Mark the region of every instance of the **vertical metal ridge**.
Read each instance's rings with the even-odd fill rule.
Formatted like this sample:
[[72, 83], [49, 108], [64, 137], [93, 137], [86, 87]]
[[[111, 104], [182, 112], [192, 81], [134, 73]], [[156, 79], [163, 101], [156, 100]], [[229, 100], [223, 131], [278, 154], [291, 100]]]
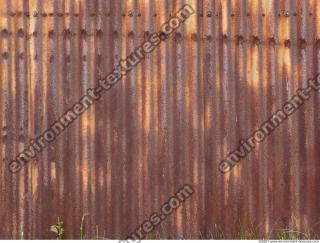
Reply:
[[[319, 71], [319, 28], [320, 4], [315, 0], [276, 0], [264, 1], [186, 0], [164, 1], [137, 0], [123, 1], [84, 0], [48, 1], [30, 0], [26, 1], [1, 1], [0, 6], [0, 97], [1, 145], [0, 156], [4, 163], [0, 170], [0, 214], [6, 223], [0, 230], [0, 238], [29, 239], [55, 238], [49, 227], [59, 218], [64, 222], [65, 238], [79, 238], [81, 220], [84, 215], [85, 238], [98, 238], [125, 238], [154, 212], [161, 210], [161, 205], [184, 184], [192, 185], [196, 193], [154, 231], [164, 238], [183, 238], [216, 237], [218, 226], [229, 239], [246, 229], [255, 228], [260, 235], [277, 236], [281, 227], [304, 232], [319, 233], [319, 210], [317, 206], [319, 186], [317, 175], [319, 171], [319, 94], [314, 92], [311, 99], [233, 169], [231, 173], [222, 176], [217, 165], [239, 146], [239, 140], [247, 138], [274, 112], [278, 109]], [[113, 70], [120, 60], [125, 58], [154, 32], [158, 32], [164, 22], [186, 3], [192, 5], [196, 12], [170, 38], [163, 42], [136, 67], [76, 121], [18, 174], [10, 174], [7, 164], [34, 139], [47, 129], [61, 115], [86, 93], [86, 89], [97, 86], [99, 78], [104, 77]]]

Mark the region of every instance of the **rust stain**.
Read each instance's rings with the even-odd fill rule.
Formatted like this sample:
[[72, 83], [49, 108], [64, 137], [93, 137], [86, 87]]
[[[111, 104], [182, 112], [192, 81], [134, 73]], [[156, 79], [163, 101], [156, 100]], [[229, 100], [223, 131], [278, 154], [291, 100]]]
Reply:
[[[1, 216], [4, 224], [0, 229], [0, 239], [19, 239], [22, 231], [26, 239], [55, 238], [48, 228], [60, 217], [65, 223], [65, 238], [79, 238], [78, 230], [82, 216], [86, 214], [85, 234], [87, 238], [95, 238], [95, 226], [99, 226], [100, 237], [113, 238], [124, 237], [151, 213], [159, 209], [161, 203], [182, 184], [191, 184], [196, 192], [195, 196], [157, 229], [162, 238], [194, 238], [214, 234], [217, 224], [230, 239], [242, 229], [256, 225], [259, 235], [277, 235], [275, 229], [284, 228], [320, 234], [320, 211], [317, 203], [320, 199], [319, 158], [319, 95], [315, 94], [304, 109], [300, 111], [229, 174], [223, 176], [218, 170], [218, 165], [225, 154], [247, 136], [298, 88], [319, 71], [319, 33], [320, 3], [315, 0], [242, 0], [155, 1], [149, 0], [133, 0], [17, 1], [6, 0], [0, 2], [0, 119], [2, 131], [0, 156], [3, 162], [0, 172], [0, 192]], [[116, 64], [162, 25], [184, 2], [192, 5], [196, 12], [173, 36], [162, 44], [85, 114], [18, 175], [11, 175], [7, 169], [7, 163], [19, 151], [44, 130], [90, 88], [95, 86], [99, 77], [105, 76]]]

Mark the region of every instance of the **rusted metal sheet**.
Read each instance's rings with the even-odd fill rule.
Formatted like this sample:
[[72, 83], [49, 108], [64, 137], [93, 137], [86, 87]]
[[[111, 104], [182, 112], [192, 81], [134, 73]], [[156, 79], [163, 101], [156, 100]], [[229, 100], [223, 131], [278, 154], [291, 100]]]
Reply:
[[[2, 128], [0, 158], [4, 161], [0, 169], [1, 174], [0, 213], [1, 217], [0, 238], [25, 238], [32, 239], [55, 238], [49, 227], [60, 217], [64, 224], [66, 238], [80, 238], [80, 225], [82, 216], [87, 214], [84, 223], [85, 238], [95, 239], [97, 230], [100, 238], [124, 238], [184, 184], [191, 184], [196, 194], [156, 229], [162, 238], [184, 238], [217, 237], [217, 227], [221, 228], [226, 237], [236, 237], [235, 233], [254, 228], [260, 236], [277, 234], [279, 229], [285, 228], [315, 234], [319, 233], [320, 210], [317, 203], [320, 199], [319, 158], [319, 95], [315, 94], [302, 109], [294, 115], [229, 174], [223, 175], [218, 171], [218, 164], [238, 144], [239, 140], [248, 136], [298, 89], [319, 71], [320, 2], [316, 0], [207, 0], [191, 1], [113, 0], [5, 0], [0, 2], [0, 88], [0, 119]], [[185, 3], [192, 5], [196, 12], [172, 37], [163, 43], [127, 76], [67, 130], [45, 151], [18, 174], [11, 174], [6, 166], [10, 160], [84, 94], [87, 88], [95, 86], [99, 77], [105, 76], [124, 57], [144, 40], [149, 33], [156, 32], [169, 16]]]

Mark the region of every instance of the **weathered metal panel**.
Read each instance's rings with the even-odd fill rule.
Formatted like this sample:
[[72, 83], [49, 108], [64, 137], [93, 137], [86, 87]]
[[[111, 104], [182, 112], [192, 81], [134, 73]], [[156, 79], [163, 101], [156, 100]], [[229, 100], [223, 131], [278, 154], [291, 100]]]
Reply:
[[[96, 238], [96, 228], [101, 238], [124, 238], [161, 206], [183, 183], [192, 185], [196, 194], [157, 228], [162, 238], [183, 238], [216, 237], [218, 225], [227, 237], [235, 237], [236, 232], [254, 228], [260, 235], [277, 235], [279, 229], [287, 228], [315, 234], [320, 233], [319, 223], [320, 211], [317, 203], [320, 198], [319, 161], [320, 157], [319, 104], [320, 96], [316, 93], [305, 105], [228, 174], [222, 175], [217, 168], [220, 161], [237, 146], [239, 140], [248, 136], [304, 84], [319, 71], [320, 2], [316, 0], [156, 0], [45, 0], [3, 0], [0, 4], [0, 88], [0, 119], [2, 128], [0, 158], [4, 161], [0, 169], [1, 174], [0, 213], [1, 217], [0, 238], [25, 238], [32, 239], [55, 238], [49, 227], [60, 217], [64, 222], [65, 238], [80, 238], [80, 225], [82, 216], [87, 215], [84, 220], [85, 238]], [[185, 3], [192, 5], [196, 12], [174, 35], [163, 43], [117, 85], [105, 93], [104, 97], [71, 126], [46, 150], [30, 162], [20, 173], [10, 174], [7, 165], [30, 141], [44, 131], [91, 87], [96, 85], [99, 79], [111, 71], [117, 62], [145, 40], [149, 33], [156, 32], [169, 16]]]

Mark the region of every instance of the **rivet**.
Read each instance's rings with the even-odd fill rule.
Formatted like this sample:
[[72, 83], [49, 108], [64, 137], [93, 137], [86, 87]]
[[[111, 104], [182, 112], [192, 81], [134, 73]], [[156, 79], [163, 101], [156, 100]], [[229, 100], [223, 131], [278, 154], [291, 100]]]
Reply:
[[192, 33], [191, 36], [191, 40], [196, 41], [198, 40], [198, 35], [196, 33]]
[[276, 41], [274, 37], [270, 37], [272, 38], [269, 38], [269, 44], [272, 46], [276, 45]]
[[54, 30], [50, 30], [48, 33], [48, 37], [51, 38], [53, 38], [55, 34]]
[[261, 41], [259, 37], [257, 36], [253, 36], [252, 38], [252, 42], [257, 45], [261, 44]]
[[129, 17], [133, 17], [133, 11], [129, 11], [128, 15]]
[[212, 17], [213, 14], [212, 11], [208, 11], [207, 13], [207, 17]]
[[113, 32], [113, 36], [116, 38], [118, 38], [119, 34], [117, 30], [114, 30]]
[[33, 12], [33, 17], [37, 17], [38, 16], [38, 12], [36, 11]]
[[4, 59], [8, 59], [9, 55], [8, 56], [8, 52], [4, 52], [3, 51], [2, 56]]
[[81, 29], [80, 34], [80, 38], [85, 39], [86, 39], [87, 35], [87, 31], [85, 29]]
[[304, 39], [300, 39], [300, 47], [301, 49], [305, 49], [307, 46], [307, 41]]
[[161, 31], [159, 34], [160, 39], [162, 40], [166, 40], [168, 37], [165, 33]]
[[225, 33], [222, 38], [222, 39], [224, 42], [228, 41], [228, 37]]
[[23, 38], [24, 36], [24, 30], [21, 28], [20, 28], [17, 33], [19, 35], [17, 36]]
[[96, 33], [96, 35], [98, 38], [102, 38], [103, 36], [103, 31], [100, 29], [98, 29]]
[[65, 29], [63, 33], [65, 38], [70, 38], [72, 35], [70, 30], [69, 29]]
[[179, 41], [180, 41], [184, 38], [182, 38], [182, 34], [180, 32], [176, 32], [174, 35], [174, 40]]
[[290, 48], [291, 46], [291, 42], [289, 39], [287, 41], [286, 39], [284, 43], [285, 47]]
[[24, 57], [24, 53], [19, 53], [18, 55], [19, 59], [23, 59]]
[[7, 29], [3, 29], [1, 33], [2, 37], [7, 38], [9, 35], [9, 33]]
[[245, 40], [243, 36], [241, 35], [237, 35], [236, 40], [238, 44], [241, 44], [245, 42]]
[[133, 31], [130, 31], [128, 34], [129, 39], [130, 38], [133, 38], [135, 35]]
[[150, 32], [148, 31], [144, 31], [144, 38], [149, 38]]
[[284, 14], [285, 17], [289, 17], [290, 15], [288, 11], [285, 11]]

